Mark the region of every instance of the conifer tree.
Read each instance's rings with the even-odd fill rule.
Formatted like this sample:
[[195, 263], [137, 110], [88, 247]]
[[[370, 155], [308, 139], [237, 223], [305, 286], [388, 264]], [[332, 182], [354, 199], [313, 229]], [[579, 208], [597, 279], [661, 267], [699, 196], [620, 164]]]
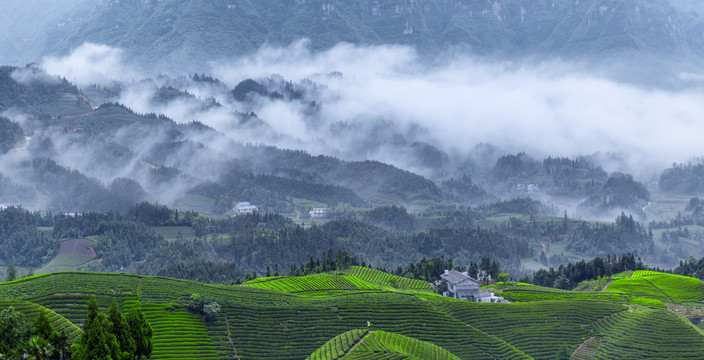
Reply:
[[130, 332], [134, 340], [136, 347], [135, 355], [137, 359], [141, 359], [143, 356], [150, 357], [153, 348], [152, 329], [150, 325], [144, 317], [143, 313], [138, 309], [132, 309], [127, 316], [127, 322], [129, 326]]
[[43, 308], [37, 315], [34, 320], [34, 326], [31, 331], [32, 335], [39, 336], [51, 344], [55, 343], [59, 336], [57, 331], [56, 331], [51, 323], [47, 314], [47, 310]]
[[117, 308], [117, 303], [113, 302], [110, 306], [108, 316], [109, 324], [111, 325], [109, 331], [114, 335], [119, 346], [120, 358], [123, 359], [133, 359], [136, 351], [136, 346], [135, 341], [132, 336], [130, 328], [125, 317]]
[[7, 266], [5, 277], [5, 281], [12, 281], [16, 279], [17, 273], [15, 266], [11, 263]]
[[78, 344], [74, 344], [72, 348], [74, 360], [91, 360], [95, 359], [114, 360], [119, 359], [113, 359], [111, 349], [108, 343], [108, 337], [102, 323], [97, 302], [95, 297], [91, 297], [88, 303], [88, 315], [83, 327], [84, 332], [81, 336]]

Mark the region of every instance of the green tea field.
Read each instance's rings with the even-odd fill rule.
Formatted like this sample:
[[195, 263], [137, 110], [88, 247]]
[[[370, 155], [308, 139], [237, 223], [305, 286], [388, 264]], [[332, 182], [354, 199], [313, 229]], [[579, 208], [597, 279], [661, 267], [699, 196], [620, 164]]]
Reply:
[[[684, 316], [666, 307], [702, 303], [704, 288], [698, 279], [658, 273], [637, 273], [614, 279], [603, 292], [576, 292], [533, 286], [508, 284], [499, 292], [513, 302], [506, 304], [479, 304], [434, 295], [428, 284], [364, 268], [354, 267], [344, 273], [258, 279], [242, 285], [211, 285], [177, 279], [110, 273], [63, 272], [40, 275], [0, 284], [0, 308], [14, 306], [31, 319], [41, 307], [50, 309], [53, 325], [69, 332], [74, 341], [80, 335], [89, 297], [95, 296], [102, 312], [115, 300], [124, 310], [140, 307], [154, 330], [153, 359], [538, 359], [554, 359], [557, 353], [566, 348], [577, 359], [647, 358], [652, 359], [701, 359], [704, 352], [704, 335]], [[186, 310], [193, 293], [219, 304], [219, 311], [211, 318]]]

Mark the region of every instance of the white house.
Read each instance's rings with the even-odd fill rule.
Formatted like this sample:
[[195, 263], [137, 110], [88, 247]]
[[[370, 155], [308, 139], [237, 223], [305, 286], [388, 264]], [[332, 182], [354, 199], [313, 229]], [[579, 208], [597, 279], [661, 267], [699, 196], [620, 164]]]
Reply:
[[313, 218], [321, 218], [325, 217], [326, 213], [326, 208], [312, 208], [314, 209], [309, 212], [312, 219]]
[[486, 303], [507, 303], [510, 302], [506, 300], [502, 297], [496, 296], [494, 293], [486, 291], [480, 291], [476, 299], [475, 298], [475, 302]]
[[251, 213], [255, 211], [258, 211], [258, 208], [248, 202], [239, 202], [235, 207], [232, 212], [238, 215], [241, 214], [246, 214]]

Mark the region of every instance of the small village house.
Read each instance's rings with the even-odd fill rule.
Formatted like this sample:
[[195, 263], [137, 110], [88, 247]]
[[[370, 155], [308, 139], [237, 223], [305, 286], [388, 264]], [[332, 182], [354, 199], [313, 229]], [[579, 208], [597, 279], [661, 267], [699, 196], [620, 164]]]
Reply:
[[312, 208], [314, 209], [309, 212], [311, 218], [321, 218], [325, 217], [326, 213], [326, 208]]
[[244, 214], [248, 214], [258, 210], [258, 208], [248, 202], [239, 202], [232, 211], [237, 215]]
[[445, 270], [441, 276], [441, 282], [444, 282], [447, 288], [447, 291], [443, 292], [443, 295], [463, 300], [468, 300], [476, 302], [489, 303], [497, 303], [508, 302], [504, 298], [497, 296], [493, 293], [486, 291], [481, 291], [479, 281], [470, 277], [467, 272], [461, 272], [454, 270]]

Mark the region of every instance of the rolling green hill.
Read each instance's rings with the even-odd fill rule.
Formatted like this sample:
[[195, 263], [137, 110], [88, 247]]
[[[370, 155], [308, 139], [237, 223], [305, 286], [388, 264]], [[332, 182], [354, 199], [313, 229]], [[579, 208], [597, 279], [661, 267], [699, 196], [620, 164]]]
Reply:
[[382, 331], [367, 332], [357, 329], [342, 334], [332, 339], [311, 355], [308, 360], [362, 359], [422, 359], [455, 360], [461, 359], [438, 346], [401, 335]]
[[[603, 358], [629, 357], [672, 358], [690, 358], [704, 350], [704, 337], [685, 319], [662, 307], [630, 303], [628, 293], [603, 292], [573, 299], [563, 295], [576, 293], [532, 286], [522, 286], [551, 299], [526, 298], [527, 302], [504, 304], [483, 304], [464, 302], [438, 296], [419, 296], [416, 290], [407, 291], [380, 286], [349, 275], [324, 275], [264, 279], [244, 285], [208, 285], [191, 281], [126, 274], [65, 272], [32, 277], [0, 285], [0, 309], [13, 304], [31, 317], [40, 305], [52, 310], [54, 323], [69, 328], [82, 324], [89, 297], [95, 296], [103, 312], [114, 299], [125, 309], [140, 307], [154, 329], [154, 358], [225, 359], [273, 359], [336, 358], [345, 353], [351, 358], [379, 358], [370, 355], [385, 353], [388, 358], [414, 357], [420, 359], [433, 359], [425, 355], [432, 353], [464, 359], [553, 359], [555, 354], [566, 346], [572, 351], [586, 348], [597, 351], [591, 353], [579, 350], [579, 354]], [[192, 294], [200, 294], [218, 303], [222, 308], [211, 321], [186, 310]], [[632, 279], [659, 277], [654, 283], [689, 302], [702, 303], [696, 299], [697, 289], [688, 288], [675, 291], [661, 285], [667, 282], [665, 274], [646, 275]], [[677, 334], [679, 346], [668, 345], [669, 334]], [[298, 288], [331, 288], [323, 291], [298, 292]], [[503, 295], [520, 292], [506, 288]], [[360, 289], [347, 292], [350, 283]]]

